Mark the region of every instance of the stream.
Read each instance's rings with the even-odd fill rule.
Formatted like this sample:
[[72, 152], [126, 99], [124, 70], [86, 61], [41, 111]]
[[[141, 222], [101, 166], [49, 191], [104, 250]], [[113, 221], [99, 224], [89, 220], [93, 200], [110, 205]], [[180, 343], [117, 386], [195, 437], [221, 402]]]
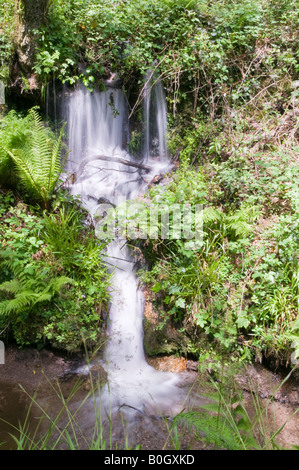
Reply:
[[[64, 106], [68, 129], [70, 155], [68, 163], [68, 171], [75, 174], [84, 160], [86, 163], [77, 180], [70, 188], [72, 194], [79, 195], [94, 220], [96, 215], [112, 207], [117, 207], [129, 200], [134, 201], [144, 194], [148, 187], [147, 181], [170, 170], [171, 166], [168, 156], [166, 139], [167, 131], [167, 121], [166, 106], [162, 83], [158, 81], [152, 83], [148, 75], [144, 92], [144, 133], [142, 154], [137, 162], [146, 165], [147, 171], [123, 164], [124, 160], [130, 163], [136, 161], [126, 150], [129, 137], [128, 126], [128, 111], [125, 97], [122, 90], [108, 86], [106, 91], [90, 93], [86, 88], [80, 87], [69, 94]], [[111, 291], [111, 301], [108, 318], [108, 339], [102, 364], [107, 372], [108, 382], [102, 393], [101, 404], [104, 413], [117, 413], [121, 409], [128, 420], [137, 414], [147, 415], [154, 411], [169, 415], [179, 412], [184, 399], [178, 387], [179, 379], [177, 374], [157, 371], [146, 362], [143, 346], [143, 322], [144, 300], [135, 271], [135, 263], [122, 233], [117, 233], [107, 248], [106, 262], [112, 276]], [[92, 157], [101, 156], [106, 158], [97, 159]]]

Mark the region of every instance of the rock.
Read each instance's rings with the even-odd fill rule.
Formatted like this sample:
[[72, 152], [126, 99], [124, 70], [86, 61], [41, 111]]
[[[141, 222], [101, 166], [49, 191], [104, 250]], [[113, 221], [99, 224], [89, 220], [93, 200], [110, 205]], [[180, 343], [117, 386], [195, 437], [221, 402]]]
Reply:
[[192, 371], [196, 371], [197, 373], [198, 369], [198, 362], [196, 361], [188, 360], [186, 365], [187, 369], [188, 370]]
[[186, 358], [173, 356], [164, 356], [166, 357], [152, 358], [148, 358], [147, 361], [149, 364], [157, 370], [165, 372], [183, 372], [187, 370], [187, 364], [188, 362]]
[[143, 327], [144, 327], [144, 347], [145, 353], [149, 356], [165, 355], [180, 354], [188, 349], [188, 341], [184, 334], [177, 331], [170, 323], [171, 322], [162, 320], [157, 312], [154, 311], [152, 303], [147, 300], [145, 304]]
[[105, 197], [101, 197], [97, 199], [97, 203], [100, 204], [105, 204], [110, 205], [115, 208], [116, 206], [116, 205], [106, 198]]

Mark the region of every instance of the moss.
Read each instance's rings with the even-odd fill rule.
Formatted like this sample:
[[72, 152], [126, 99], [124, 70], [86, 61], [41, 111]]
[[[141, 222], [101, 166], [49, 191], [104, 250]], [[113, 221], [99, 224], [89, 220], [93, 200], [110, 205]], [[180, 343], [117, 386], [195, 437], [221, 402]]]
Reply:
[[149, 319], [145, 317], [143, 322], [144, 332], [144, 348], [145, 352], [148, 356], [152, 356], [176, 354], [186, 354], [188, 351], [188, 340], [186, 336], [182, 333], [176, 330], [168, 323], [164, 324], [161, 328], [161, 324], [155, 323]]

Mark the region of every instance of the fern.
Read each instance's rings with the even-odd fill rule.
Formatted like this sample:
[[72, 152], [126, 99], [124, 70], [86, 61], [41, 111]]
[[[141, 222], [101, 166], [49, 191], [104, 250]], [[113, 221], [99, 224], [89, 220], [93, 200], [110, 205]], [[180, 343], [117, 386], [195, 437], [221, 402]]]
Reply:
[[255, 206], [250, 207], [242, 207], [238, 210], [231, 214], [226, 216], [224, 221], [227, 234], [228, 233], [232, 233], [237, 237], [241, 236], [245, 237], [249, 235], [253, 231], [253, 227], [251, 223], [257, 218], [259, 214], [259, 209]]
[[20, 313], [27, 309], [32, 309], [36, 304], [49, 301], [57, 294], [61, 291], [62, 287], [68, 284], [72, 284], [73, 280], [66, 276], [61, 276], [55, 277], [49, 280], [45, 280], [42, 272], [36, 272], [34, 278], [25, 276], [24, 266], [14, 263], [14, 258], [4, 260], [8, 253], [2, 252], [0, 253], [3, 258], [3, 264], [10, 268], [12, 270], [14, 277], [12, 280], [3, 282], [0, 286], [0, 291], [5, 293], [9, 297], [14, 296], [11, 298], [0, 301], [0, 314], [4, 314], [9, 315], [15, 313]]
[[228, 214], [223, 213], [221, 210], [210, 207], [206, 207], [199, 213], [197, 223], [202, 223], [203, 227], [206, 229], [210, 228], [214, 229], [214, 223], [218, 223], [221, 227], [221, 231], [223, 235], [232, 235], [237, 238], [241, 236], [245, 237], [249, 235], [253, 230], [252, 222], [257, 218], [259, 214], [259, 209], [255, 206], [250, 207], [242, 207], [238, 210], [232, 213]]
[[223, 215], [223, 213], [218, 209], [212, 208], [214, 207], [207, 207], [203, 209], [202, 214], [203, 223], [209, 225], [207, 224], [214, 223], [215, 221], [219, 221], [222, 219]]
[[10, 294], [15, 294], [19, 292], [20, 290], [21, 283], [20, 282], [18, 279], [12, 279], [12, 280], [1, 283], [0, 290], [4, 291]]
[[212, 446], [217, 449], [239, 450], [254, 449], [260, 449], [260, 445], [254, 436], [253, 427], [246, 411], [242, 403], [238, 394], [234, 394], [226, 398], [217, 384], [214, 384], [218, 391], [210, 393], [207, 397], [210, 401], [209, 403], [201, 406], [199, 410], [184, 412], [177, 415], [173, 421], [173, 426], [182, 425], [188, 425], [189, 431], [193, 430], [197, 438]]
[[174, 425], [188, 425], [189, 431], [193, 430], [197, 438], [203, 441], [208, 445], [212, 445], [216, 449], [240, 450], [241, 447], [236, 435], [228, 424], [217, 416], [202, 412], [196, 411], [190, 411], [188, 412], [177, 415], [174, 420]]
[[5, 116], [1, 116], [0, 127], [0, 176], [1, 184], [6, 187], [14, 187], [16, 184], [16, 174], [15, 174], [13, 162], [7, 150], [18, 152], [22, 149], [29, 149], [29, 142], [31, 139], [32, 122], [33, 118], [29, 113], [25, 118], [21, 118], [16, 112], [12, 110]]
[[[36, 304], [44, 302], [49, 301], [58, 293], [64, 285], [73, 283], [73, 279], [63, 276], [51, 281], [49, 285], [43, 288], [37, 285], [35, 290], [33, 284], [29, 290], [26, 285], [22, 285], [22, 283], [19, 283], [19, 291], [14, 291], [15, 297], [11, 299], [0, 302], [0, 314], [21, 313], [25, 309], [32, 309]], [[7, 290], [7, 286], [2, 286], [4, 284], [0, 285], [0, 290]]]
[[7, 148], [5, 149], [7, 153], [11, 158], [16, 168], [17, 173], [25, 188], [42, 206], [43, 209], [49, 209], [51, 198], [64, 165], [66, 156], [64, 160], [61, 159], [62, 141], [62, 137], [65, 123], [60, 132], [58, 139], [53, 138], [44, 126], [40, 117], [35, 108], [29, 111], [33, 121], [33, 125], [31, 133], [30, 146], [20, 151]]
[[[36, 299], [38, 302], [38, 294], [32, 291], [24, 290], [19, 291], [14, 298], [9, 300], [5, 300], [0, 303], [0, 314], [8, 314], [22, 312], [26, 308], [34, 305]], [[1, 285], [0, 288], [1, 291]]]

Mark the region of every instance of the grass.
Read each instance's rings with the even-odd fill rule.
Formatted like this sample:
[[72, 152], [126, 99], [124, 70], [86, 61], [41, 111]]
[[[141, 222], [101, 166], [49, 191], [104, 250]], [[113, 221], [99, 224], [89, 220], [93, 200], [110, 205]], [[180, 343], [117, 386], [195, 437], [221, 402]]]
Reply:
[[[265, 400], [261, 400], [254, 382], [248, 379], [250, 390], [247, 399], [240, 385], [239, 385], [229, 371], [223, 372], [216, 378], [211, 377], [197, 389], [196, 383], [190, 388], [186, 401], [182, 406], [183, 410], [171, 419], [161, 416], [160, 425], [163, 429], [162, 434], [167, 437], [161, 443], [161, 450], [209, 449], [222, 450], [279, 450], [285, 448], [295, 448], [296, 446], [280, 444], [278, 438], [291, 419], [295, 416], [299, 409], [295, 409], [282, 424], [274, 425], [272, 405], [276, 394], [290, 378], [293, 371], [290, 372]], [[47, 385], [52, 402], [42, 406], [37, 393], [32, 396], [21, 386], [21, 390], [31, 399], [24, 421], [17, 426], [11, 425], [11, 436], [13, 440], [13, 449], [21, 450], [141, 450], [143, 444], [141, 434], [138, 434], [140, 441], [132, 445], [129, 430], [121, 413], [117, 422], [109, 413], [101, 410], [101, 384], [90, 372], [87, 380], [77, 379], [67, 394], [58, 380], [54, 383], [47, 379]], [[187, 399], [194, 396], [204, 395], [202, 389], [208, 390], [206, 404], [187, 406]], [[157, 418], [153, 421], [155, 429], [148, 428], [150, 421], [145, 421], [145, 430], [155, 438], [158, 431]], [[32, 428], [32, 414], [38, 423]], [[85, 390], [88, 381], [89, 391]], [[53, 398], [56, 404], [53, 408]]]

